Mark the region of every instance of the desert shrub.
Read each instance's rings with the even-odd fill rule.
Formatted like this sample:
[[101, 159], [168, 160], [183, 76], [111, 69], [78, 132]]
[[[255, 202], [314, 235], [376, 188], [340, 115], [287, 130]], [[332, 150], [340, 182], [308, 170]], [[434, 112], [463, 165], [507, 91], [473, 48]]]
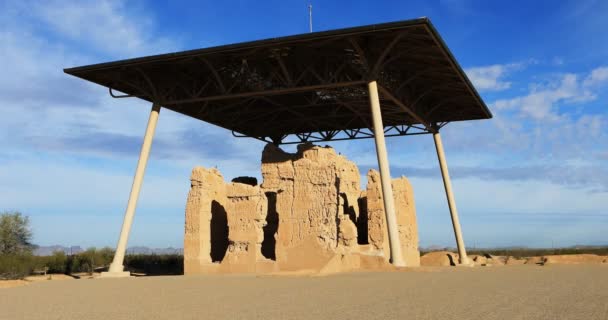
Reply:
[[96, 251], [97, 256], [98, 266], [104, 266], [109, 265], [112, 261], [115, 251], [109, 247], [105, 247]]
[[108, 266], [111, 263], [114, 253], [112, 249], [106, 247], [101, 249], [90, 248], [85, 251], [78, 254], [67, 256], [65, 260], [64, 272], [68, 274], [80, 272], [87, 272], [92, 273], [97, 268]]
[[66, 263], [66, 273], [68, 274], [80, 272], [92, 272], [92, 262], [89, 256], [81, 253], [81, 254], [72, 255], [68, 256]]
[[34, 268], [34, 263], [31, 254], [33, 247], [30, 241], [32, 236], [29, 224], [29, 218], [16, 211], [14, 212], [4, 212], [0, 213], [0, 279], [19, 279], [29, 275]]
[[15, 254], [7, 255], [9, 254], [0, 255], [0, 279], [3, 280], [21, 279], [31, 274], [34, 267], [32, 256], [24, 254], [17, 255]]
[[66, 266], [67, 262], [67, 257], [64, 252], [60, 251], [56, 251], [50, 256], [30, 256], [30, 263], [33, 270], [43, 270], [47, 267], [47, 273], [65, 273]]
[[47, 258], [45, 262], [45, 267], [48, 267], [48, 272], [51, 273], [65, 273], [66, 271], [67, 258], [66, 254], [62, 251], [55, 251], [52, 256], [48, 257], [45, 258]]
[[12, 255], [29, 254], [32, 252], [33, 246], [30, 241], [31, 241], [32, 233], [29, 224], [29, 219], [27, 216], [23, 216], [20, 212], [14, 211], [16, 212], [2, 212], [0, 215], [0, 255]]
[[87, 272], [92, 273], [94, 269], [96, 261], [97, 255], [97, 250], [94, 248], [89, 248], [89, 249], [76, 255], [76, 257], [75, 261], [77, 261], [79, 268], [79, 269], [75, 271], [83, 272]]

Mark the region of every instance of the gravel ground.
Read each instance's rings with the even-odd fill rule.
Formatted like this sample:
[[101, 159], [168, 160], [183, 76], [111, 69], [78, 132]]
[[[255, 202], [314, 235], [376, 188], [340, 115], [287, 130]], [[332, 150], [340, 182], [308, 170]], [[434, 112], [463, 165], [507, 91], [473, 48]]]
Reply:
[[94, 279], [70, 281], [46, 281], [9, 289], [0, 289], [0, 319], [270, 319], [517, 319], [608, 319], [608, 265], [566, 265], [562, 266], [518, 266], [463, 268], [421, 268], [415, 271], [342, 274], [322, 277], [306, 276], [172, 276], [119, 279]]

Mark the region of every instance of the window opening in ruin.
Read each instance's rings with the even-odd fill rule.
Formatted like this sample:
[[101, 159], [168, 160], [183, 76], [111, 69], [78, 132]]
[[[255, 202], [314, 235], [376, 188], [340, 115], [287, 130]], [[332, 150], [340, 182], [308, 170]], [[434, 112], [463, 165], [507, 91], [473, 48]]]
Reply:
[[212, 203], [211, 208], [210, 234], [211, 246], [210, 254], [212, 262], [221, 262], [227, 252], [229, 241], [228, 239], [229, 229], [226, 210], [220, 203], [214, 200]]
[[276, 246], [276, 241], [275, 236], [278, 230], [279, 223], [278, 214], [276, 209], [277, 193], [275, 192], [265, 192], [268, 202], [268, 209], [266, 219], [266, 224], [263, 228], [264, 237], [261, 248], [261, 252], [264, 257], [276, 261], [276, 254], [275, 250]]

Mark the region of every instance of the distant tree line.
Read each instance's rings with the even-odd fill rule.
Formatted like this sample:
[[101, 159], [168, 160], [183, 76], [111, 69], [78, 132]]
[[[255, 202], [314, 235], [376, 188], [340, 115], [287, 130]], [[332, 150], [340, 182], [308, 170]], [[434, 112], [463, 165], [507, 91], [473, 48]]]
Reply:
[[[608, 246], [586, 246], [582, 247], [556, 248], [467, 248], [467, 255], [484, 255], [488, 254], [494, 256], [511, 256], [517, 258], [523, 258], [539, 256], [556, 255], [587, 254], [594, 254], [602, 256], [608, 255]], [[421, 249], [420, 251], [421, 255], [436, 251], [451, 251], [456, 252], [456, 248], [440, 248], [435, 250], [428, 250]]]
[[478, 255], [489, 254], [495, 256], [512, 256], [516, 258], [553, 255], [587, 254], [608, 255], [608, 246], [598, 246], [596, 247], [583, 247], [579, 248], [575, 247], [569, 248], [509, 248], [503, 249], [499, 248], [495, 249], [490, 248], [484, 249], [467, 249], [467, 253], [473, 255]]
[[[67, 255], [62, 251], [56, 251], [50, 256], [33, 256], [35, 246], [31, 243], [32, 235], [28, 217], [19, 212], [12, 211], [0, 213], [0, 279], [21, 279], [37, 271], [43, 271], [50, 274], [72, 274], [85, 272], [89, 273], [105, 271], [111, 262], [114, 254], [113, 249], [109, 248], [96, 249], [91, 248], [77, 254]], [[149, 275], [172, 274], [183, 274], [183, 256], [176, 254], [159, 255], [151, 254], [139, 254], [135, 255], [126, 255], [125, 260], [125, 268], [130, 271]]]

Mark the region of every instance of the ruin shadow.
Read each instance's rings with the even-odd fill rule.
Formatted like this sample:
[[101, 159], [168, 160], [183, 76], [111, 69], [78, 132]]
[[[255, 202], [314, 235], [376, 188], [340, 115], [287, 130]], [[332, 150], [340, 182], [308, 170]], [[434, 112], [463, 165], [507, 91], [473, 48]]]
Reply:
[[229, 241], [228, 239], [229, 229], [226, 210], [220, 203], [214, 200], [211, 205], [211, 215], [212, 217], [210, 221], [210, 237], [211, 247], [210, 254], [212, 262], [221, 262], [224, 258], [228, 249]]
[[349, 204], [346, 194], [342, 193], [340, 193], [340, 197], [342, 198], [343, 202], [343, 211], [345, 215], [347, 215], [354, 225], [357, 225], [357, 218], [355, 208]]
[[275, 192], [266, 192], [265, 194], [267, 198], [268, 204], [268, 209], [266, 219], [266, 224], [263, 228], [263, 232], [264, 236], [263, 241], [261, 247], [261, 252], [264, 257], [272, 260], [276, 261], [276, 241], [275, 236], [278, 230], [279, 222], [278, 213], [276, 209], [277, 193]]
[[359, 216], [356, 223], [357, 229], [357, 244], [364, 245], [369, 244], [368, 235], [368, 218], [367, 201], [367, 197], [362, 197], [358, 199], [359, 212]]
[[457, 261], [455, 261], [454, 257], [452, 255], [448, 254], [446, 254], [449, 260], [450, 266], [455, 266], [457, 265]]
[[324, 146], [315, 145], [311, 143], [298, 144], [296, 153], [290, 153], [283, 150], [279, 147], [272, 144], [267, 144], [264, 149], [271, 148], [275, 150], [272, 152], [272, 156], [267, 156], [265, 151], [262, 156], [262, 163], [280, 163], [292, 161], [296, 161], [303, 158], [303, 153], [306, 151], [316, 147], [327, 148], [332, 148], [329, 146]]

